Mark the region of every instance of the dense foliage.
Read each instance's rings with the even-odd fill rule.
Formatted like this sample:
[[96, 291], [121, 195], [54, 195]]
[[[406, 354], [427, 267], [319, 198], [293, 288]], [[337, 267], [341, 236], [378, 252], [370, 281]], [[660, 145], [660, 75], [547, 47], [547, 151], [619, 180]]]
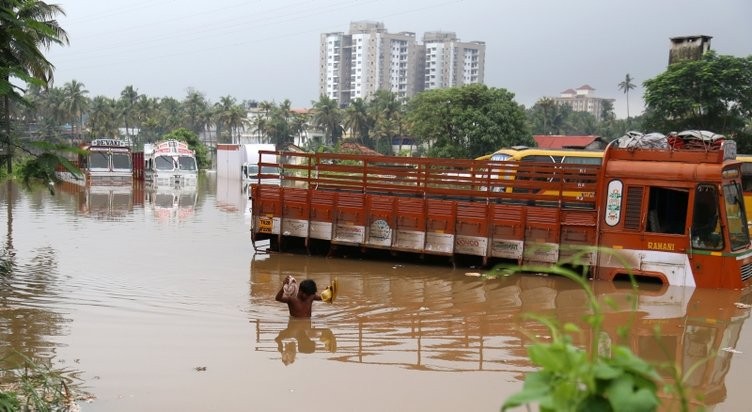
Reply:
[[719, 55], [711, 51], [698, 60], [688, 60], [675, 63], [669, 66], [666, 71], [652, 79], [645, 81], [646, 125], [650, 130], [669, 130], [678, 131], [690, 129], [701, 129], [723, 134], [738, 141], [739, 150], [743, 152], [752, 152], [752, 131], [749, 126], [752, 115], [752, 56], [742, 58], [731, 56]]
[[45, 87], [52, 81], [54, 66], [44, 57], [43, 50], [54, 44], [67, 44], [68, 40], [66, 32], [61, 28], [55, 18], [58, 14], [63, 14], [63, 10], [57, 5], [35, 0], [2, 0], [0, 4], [0, 104], [2, 124], [0, 128], [5, 151], [6, 172], [9, 174], [13, 172], [12, 161], [18, 143], [15, 142], [12, 116], [18, 106], [28, 106], [29, 102], [22, 98], [23, 86], [33, 85]]
[[533, 145], [532, 138], [525, 116], [524, 108], [513, 100], [514, 95], [505, 89], [491, 88], [484, 85], [474, 84], [461, 87], [425, 91], [417, 95], [409, 104], [408, 121], [410, 134], [419, 142], [429, 148], [427, 154], [434, 157], [473, 158], [481, 156], [501, 148], [516, 145]]

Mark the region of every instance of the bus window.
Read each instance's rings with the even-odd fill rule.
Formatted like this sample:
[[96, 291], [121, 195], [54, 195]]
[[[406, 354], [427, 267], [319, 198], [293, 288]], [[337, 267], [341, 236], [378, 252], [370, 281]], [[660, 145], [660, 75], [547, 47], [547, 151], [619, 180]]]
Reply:
[[529, 156], [525, 156], [518, 159], [522, 162], [539, 162], [558, 163], [557, 159], [555, 157], [548, 155], [531, 155]]
[[593, 157], [571, 156], [567, 156], [562, 159], [562, 163], [569, 164], [581, 164], [600, 165], [602, 162], [602, 157]]
[[718, 193], [715, 187], [711, 185], [698, 185], [695, 195], [692, 224], [692, 247], [700, 249], [720, 250], [723, 249], [723, 237], [721, 232], [719, 208], [719, 200]]
[[747, 162], [746, 160], [742, 160], [743, 162], [741, 166], [742, 182], [742, 187], [744, 192], [752, 192], [752, 163]]
[[497, 154], [493, 154], [490, 158], [490, 160], [495, 161], [505, 161], [511, 159], [512, 156], [507, 154], [499, 153], [495, 153]]

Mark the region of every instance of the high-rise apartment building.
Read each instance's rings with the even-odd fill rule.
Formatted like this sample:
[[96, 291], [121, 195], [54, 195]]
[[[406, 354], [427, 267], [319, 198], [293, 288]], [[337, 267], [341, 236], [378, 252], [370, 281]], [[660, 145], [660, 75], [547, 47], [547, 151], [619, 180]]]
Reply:
[[379, 90], [388, 90], [403, 98], [408, 98], [425, 89], [449, 87], [473, 83], [483, 83], [485, 45], [481, 42], [461, 43], [454, 33], [432, 32], [423, 36], [425, 45], [417, 44], [415, 32], [388, 33], [383, 24], [379, 22], [360, 21], [351, 23], [348, 34], [340, 32], [322, 34], [320, 45], [320, 67], [319, 92], [339, 102], [341, 106], [346, 106], [352, 99], [369, 97]]
[[423, 38], [425, 52], [424, 85], [425, 90], [458, 86], [476, 83], [483, 83], [485, 60], [485, 42], [462, 42], [458, 40], [456, 34], [452, 32], [426, 32]]

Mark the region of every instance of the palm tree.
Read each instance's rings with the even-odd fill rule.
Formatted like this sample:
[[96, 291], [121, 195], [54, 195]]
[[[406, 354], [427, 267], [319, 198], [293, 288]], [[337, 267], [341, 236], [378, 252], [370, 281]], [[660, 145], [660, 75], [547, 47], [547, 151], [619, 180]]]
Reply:
[[207, 106], [201, 114], [199, 118], [202, 129], [205, 133], [204, 141], [214, 141], [216, 144], [216, 139], [212, 139], [211, 132], [213, 126], [217, 123], [215, 114], [212, 108], [207, 105]]
[[83, 115], [88, 108], [89, 102], [85, 94], [88, 94], [88, 90], [84, 89], [84, 85], [76, 80], [72, 80], [64, 85], [63, 89], [64, 101], [64, 107], [66, 112], [72, 120], [71, 123], [71, 129], [72, 135], [74, 130], [74, 124], [78, 124], [78, 136], [79, 142], [82, 138], [83, 122]]
[[318, 101], [313, 102], [313, 115], [312, 122], [314, 126], [325, 132], [325, 137], [331, 144], [336, 146], [339, 138], [342, 134], [342, 115], [337, 103], [337, 101], [325, 95], [321, 95]]
[[140, 147], [147, 139], [154, 140], [159, 124], [156, 119], [159, 113], [159, 99], [153, 98], [141, 94], [135, 102], [133, 110], [133, 116], [136, 126], [139, 130], [135, 136], [134, 143], [135, 147]]
[[183, 102], [183, 106], [185, 115], [185, 123], [188, 124], [190, 130], [197, 134], [199, 134], [203, 127], [201, 119], [203, 113], [207, 110], [209, 106], [203, 94], [191, 89], [190, 89], [186, 98]]
[[40, 105], [42, 121], [45, 124], [46, 132], [47, 137], [62, 137], [62, 132], [60, 125], [67, 123], [69, 119], [64, 108], [65, 95], [62, 88], [53, 87], [47, 90], [44, 94], [44, 99]]
[[228, 95], [220, 98], [220, 102], [215, 105], [216, 111], [216, 116], [217, 124], [227, 127], [229, 130], [230, 143], [236, 143], [235, 138], [239, 141], [241, 131], [248, 125], [247, 109], [241, 104], [236, 104], [236, 99]]
[[395, 93], [387, 90], [378, 90], [374, 95], [369, 107], [370, 116], [376, 140], [374, 145], [374, 149], [385, 154], [391, 154], [392, 150], [392, 138], [396, 136], [402, 128], [401, 126], [403, 115], [403, 106]]
[[103, 96], [96, 96], [92, 101], [91, 108], [89, 113], [88, 124], [91, 131], [95, 136], [110, 137], [116, 136], [118, 132], [117, 125], [118, 114], [116, 108], [116, 101], [110, 98]]
[[361, 144], [368, 144], [370, 124], [370, 120], [368, 114], [368, 105], [362, 98], [357, 98], [351, 101], [345, 112], [345, 126], [350, 132], [351, 137], [356, 135]]
[[134, 109], [139, 96], [138, 91], [131, 85], [127, 85], [121, 93], [121, 98], [119, 102], [122, 110], [122, 113], [125, 129], [126, 138], [130, 137], [130, 132], [129, 123], [134, 120], [136, 113], [134, 113]]
[[167, 131], [177, 129], [183, 125], [183, 107], [177, 99], [170, 97], [164, 97], [158, 101], [158, 112], [155, 117], [159, 120], [160, 125], [155, 132], [160, 135], [166, 133]]
[[27, 84], [35, 84], [46, 87], [52, 82], [54, 66], [45, 57], [40, 47], [45, 49], [54, 44], [63, 45], [68, 44], [67, 34], [54, 18], [59, 14], [65, 14], [60, 6], [35, 0], [4, 0], [0, 5], [0, 59], [3, 63], [0, 69], [0, 92], [4, 111], [3, 115], [7, 160], [6, 164], [8, 173], [12, 173], [12, 161], [13, 149], [11, 133], [11, 100], [24, 101], [18, 91], [22, 89], [10, 80], [17, 79]]
[[622, 91], [626, 94], [627, 102], [627, 119], [628, 121], [630, 116], [629, 111], [629, 91], [635, 88], [637, 86], [631, 82], [636, 79], [634, 79], [627, 73], [624, 80], [618, 84], [618, 89]]

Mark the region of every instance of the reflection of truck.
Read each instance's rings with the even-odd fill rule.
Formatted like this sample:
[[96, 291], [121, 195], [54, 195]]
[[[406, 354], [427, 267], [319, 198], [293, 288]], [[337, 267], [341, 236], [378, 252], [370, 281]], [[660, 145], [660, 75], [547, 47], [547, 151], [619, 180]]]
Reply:
[[[218, 177], [236, 179], [246, 179], [243, 175], [243, 170], [247, 169], [247, 165], [257, 165], [259, 161], [259, 150], [275, 150], [275, 144], [217, 144], [217, 159], [216, 168]], [[276, 162], [276, 159], [263, 159], [271, 163]]]

